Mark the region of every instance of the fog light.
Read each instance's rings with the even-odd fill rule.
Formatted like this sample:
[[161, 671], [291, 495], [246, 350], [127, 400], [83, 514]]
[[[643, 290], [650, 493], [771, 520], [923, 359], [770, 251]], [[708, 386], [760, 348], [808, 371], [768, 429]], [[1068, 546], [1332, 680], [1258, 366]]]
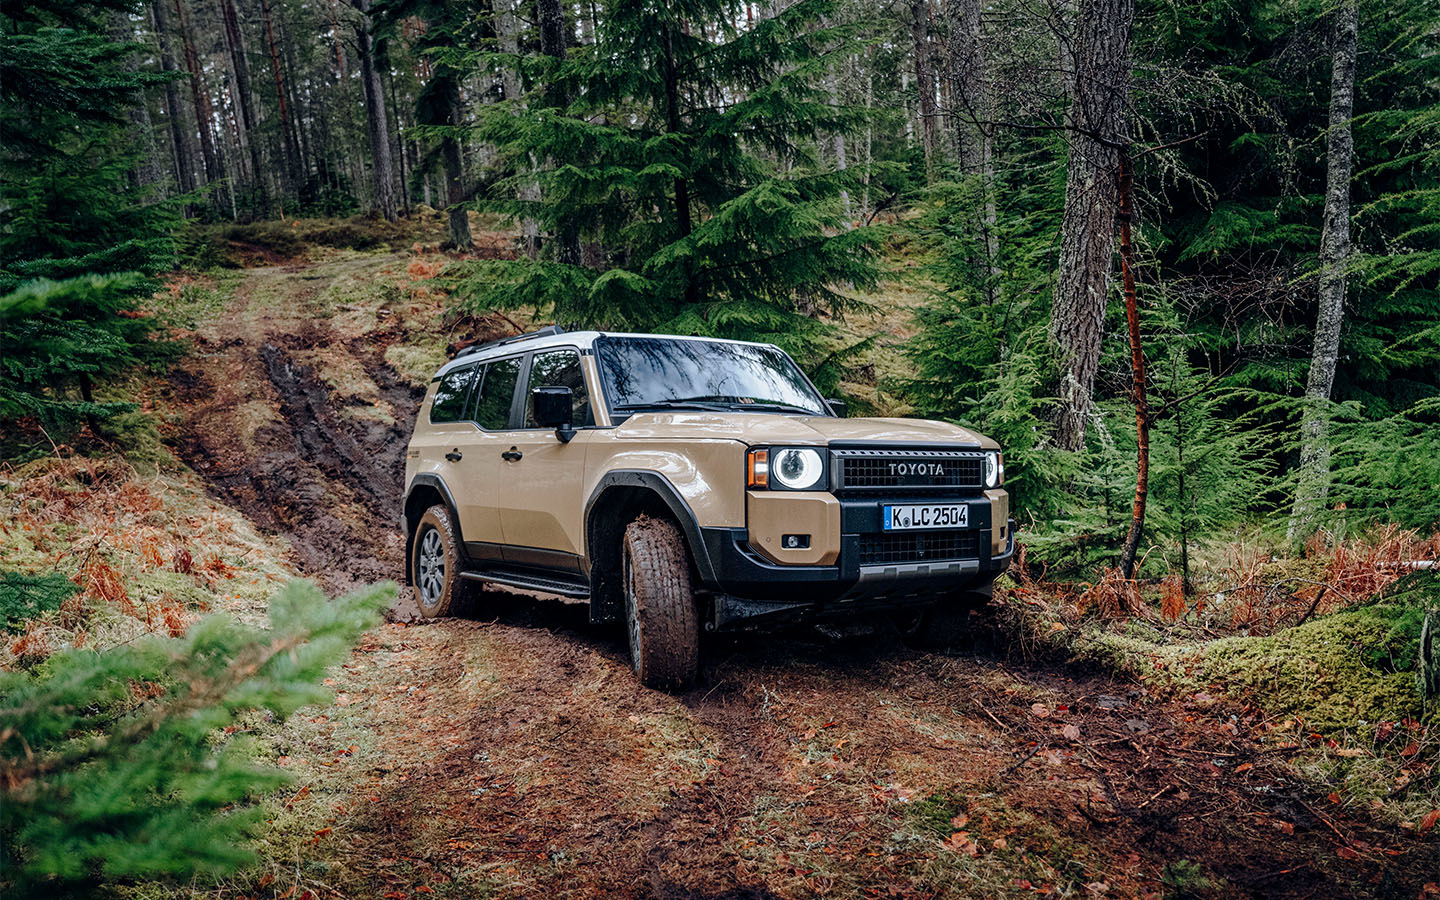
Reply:
[[782, 548], [789, 550], [794, 550], [809, 549], [811, 540], [810, 534], [788, 534], [782, 536]]

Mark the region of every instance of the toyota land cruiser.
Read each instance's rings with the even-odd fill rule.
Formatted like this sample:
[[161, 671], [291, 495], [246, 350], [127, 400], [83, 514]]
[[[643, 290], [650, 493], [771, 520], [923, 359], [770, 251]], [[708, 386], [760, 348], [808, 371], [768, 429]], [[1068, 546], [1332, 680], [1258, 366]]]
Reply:
[[890, 418], [845, 418], [843, 403], [824, 399], [791, 358], [772, 345], [692, 337], [566, 331], [553, 327], [467, 349], [439, 370], [428, 387], [407, 452], [403, 514], [407, 574], [423, 616], [455, 613], [485, 582], [586, 599], [592, 622], [626, 622], [633, 666], [644, 684], [671, 689], [687, 686], [696, 676], [700, 632], [852, 615], [864, 611], [906, 612], [923, 629], [926, 611], [963, 609], [986, 591], [1011, 560], [1014, 539], [1000, 451], [993, 441], [950, 423]]

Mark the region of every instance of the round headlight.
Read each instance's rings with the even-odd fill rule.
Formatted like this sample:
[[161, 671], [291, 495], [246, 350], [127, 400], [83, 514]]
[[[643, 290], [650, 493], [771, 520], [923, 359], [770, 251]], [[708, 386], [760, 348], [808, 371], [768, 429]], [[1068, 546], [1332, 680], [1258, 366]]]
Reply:
[[823, 476], [823, 462], [818, 451], [807, 448], [786, 448], [774, 452], [770, 465], [770, 475], [784, 487], [794, 490], [802, 490], [816, 487]]
[[999, 484], [1003, 476], [1003, 472], [999, 454], [993, 451], [985, 453], [985, 486], [993, 488]]

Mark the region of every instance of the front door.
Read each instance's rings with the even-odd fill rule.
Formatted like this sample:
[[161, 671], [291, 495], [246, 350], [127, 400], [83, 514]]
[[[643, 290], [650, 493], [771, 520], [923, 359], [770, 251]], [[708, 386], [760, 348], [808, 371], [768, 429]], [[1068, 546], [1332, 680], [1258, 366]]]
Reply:
[[[501, 527], [505, 538], [505, 559], [513, 564], [578, 571], [584, 501], [583, 488], [586, 446], [594, 432], [586, 427], [595, 423], [578, 352], [573, 347], [535, 352], [531, 358], [524, 395], [517, 401], [517, 427], [506, 435], [499, 482]], [[544, 386], [566, 386], [572, 389], [574, 400], [572, 422], [579, 429], [570, 442], [559, 441], [553, 428], [542, 428], [535, 422], [530, 392]]]

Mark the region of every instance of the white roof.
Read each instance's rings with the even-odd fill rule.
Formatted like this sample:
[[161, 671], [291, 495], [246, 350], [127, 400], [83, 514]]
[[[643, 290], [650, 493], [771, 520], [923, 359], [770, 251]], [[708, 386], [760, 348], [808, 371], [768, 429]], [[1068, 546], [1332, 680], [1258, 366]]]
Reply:
[[442, 366], [433, 377], [440, 377], [453, 368], [475, 362], [555, 347], [573, 347], [590, 350], [597, 338], [606, 337], [631, 338], [646, 338], [740, 344], [752, 344], [760, 346], [770, 346], [774, 345], [710, 337], [661, 334], [624, 333], [589, 330], [578, 330], [514, 340], [469, 352], [464, 352]]

